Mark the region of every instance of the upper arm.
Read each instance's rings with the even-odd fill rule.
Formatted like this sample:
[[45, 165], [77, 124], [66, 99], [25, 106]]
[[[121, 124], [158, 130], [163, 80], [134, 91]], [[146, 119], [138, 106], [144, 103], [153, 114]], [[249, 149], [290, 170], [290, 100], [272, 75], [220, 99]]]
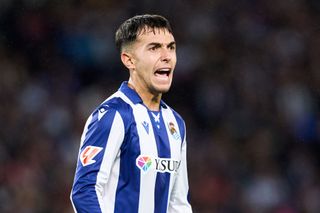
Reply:
[[91, 208], [90, 212], [100, 212], [103, 207], [101, 195], [104, 189], [104, 186], [108, 180], [114, 160], [118, 153], [124, 137], [124, 125], [121, 116], [115, 109], [104, 107], [100, 107], [89, 117], [82, 136], [78, 159], [77, 167], [71, 196], [73, 204], [78, 211], [85, 212], [87, 208]]

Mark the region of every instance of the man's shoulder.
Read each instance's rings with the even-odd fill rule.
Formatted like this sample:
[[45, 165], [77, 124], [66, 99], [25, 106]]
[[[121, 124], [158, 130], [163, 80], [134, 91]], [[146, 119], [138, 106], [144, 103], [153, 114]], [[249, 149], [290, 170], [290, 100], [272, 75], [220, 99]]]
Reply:
[[115, 93], [109, 97], [94, 109], [89, 118], [92, 121], [94, 121], [95, 125], [104, 125], [105, 122], [109, 122], [109, 119], [114, 117], [116, 114], [120, 115], [121, 119], [124, 121], [130, 120], [131, 114], [132, 111], [130, 105], [125, 102], [122, 98], [116, 95], [118, 93]]
[[128, 104], [120, 97], [119, 97], [117, 92], [115, 93], [109, 97], [99, 105], [98, 109], [105, 108], [105, 109], [109, 109], [118, 111], [122, 111], [124, 110], [126, 111], [130, 109], [129, 104]]

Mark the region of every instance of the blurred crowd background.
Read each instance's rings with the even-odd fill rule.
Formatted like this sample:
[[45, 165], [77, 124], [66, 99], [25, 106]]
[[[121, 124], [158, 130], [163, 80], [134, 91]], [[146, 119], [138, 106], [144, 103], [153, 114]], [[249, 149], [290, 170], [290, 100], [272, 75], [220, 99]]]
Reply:
[[106, 98], [118, 89], [122, 81], [128, 80], [128, 72], [121, 64], [114, 43], [114, 32], [125, 19], [137, 14], [156, 13], [166, 16], [171, 22], [177, 43], [178, 62], [173, 85], [170, 92], [164, 96], [164, 100], [185, 118], [187, 125], [189, 174], [191, 201], [195, 213], [320, 213], [320, 145], [320, 0], [195, 0], [191, 1], [151, 0], [132, 1], [128, 0], [107, 1], [90, 0], [0, 0], [0, 213], [66, 213], [72, 212], [69, 196], [73, 179], [80, 138], [85, 121], [93, 109]]

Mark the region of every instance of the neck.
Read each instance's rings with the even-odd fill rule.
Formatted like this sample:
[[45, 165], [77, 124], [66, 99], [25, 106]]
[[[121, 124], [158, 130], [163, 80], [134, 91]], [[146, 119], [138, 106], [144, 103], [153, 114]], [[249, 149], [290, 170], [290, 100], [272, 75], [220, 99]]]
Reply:
[[145, 106], [150, 110], [154, 111], [158, 111], [160, 108], [160, 103], [162, 94], [160, 93], [156, 95], [146, 90], [140, 89], [139, 87], [135, 86], [131, 80], [130, 79], [127, 86], [136, 91], [142, 100]]

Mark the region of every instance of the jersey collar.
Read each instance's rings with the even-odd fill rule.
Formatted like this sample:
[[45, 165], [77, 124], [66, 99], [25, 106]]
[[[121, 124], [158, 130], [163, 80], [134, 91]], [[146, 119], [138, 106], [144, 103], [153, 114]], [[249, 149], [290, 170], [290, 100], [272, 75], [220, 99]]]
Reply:
[[[143, 104], [143, 102], [141, 98], [136, 91], [132, 89], [129, 87], [128, 86], [128, 81], [124, 81], [121, 85], [119, 89], [122, 93], [123, 93], [135, 104], [139, 104], [137, 103]], [[166, 108], [167, 108], [167, 106], [164, 102], [164, 101], [161, 100], [160, 102], [160, 106]]]

